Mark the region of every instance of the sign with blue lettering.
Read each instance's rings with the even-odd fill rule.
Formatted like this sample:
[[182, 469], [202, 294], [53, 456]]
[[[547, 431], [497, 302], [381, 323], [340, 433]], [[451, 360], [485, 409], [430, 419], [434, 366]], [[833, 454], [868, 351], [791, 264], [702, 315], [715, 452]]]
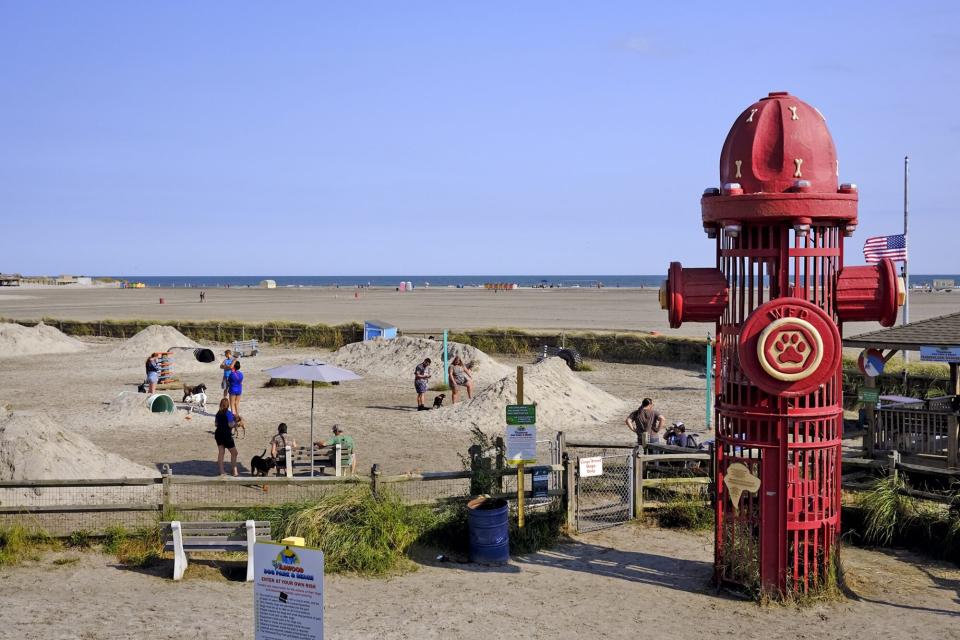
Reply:
[[257, 542], [254, 547], [254, 619], [256, 640], [310, 640], [323, 638], [323, 606], [324, 560], [322, 551], [305, 547], [265, 542]]
[[532, 476], [532, 498], [538, 498], [547, 497], [549, 488], [548, 485], [550, 472], [545, 469], [538, 469], [533, 471]]

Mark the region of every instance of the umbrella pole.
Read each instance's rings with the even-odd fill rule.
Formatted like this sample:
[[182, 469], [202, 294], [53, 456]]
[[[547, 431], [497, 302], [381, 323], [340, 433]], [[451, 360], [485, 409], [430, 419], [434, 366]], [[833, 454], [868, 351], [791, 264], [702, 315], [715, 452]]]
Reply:
[[310, 438], [311, 444], [310, 448], [311, 454], [311, 464], [310, 473], [311, 479], [314, 475], [314, 409], [315, 387], [315, 381], [311, 381], [311, 403], [310, 426]]

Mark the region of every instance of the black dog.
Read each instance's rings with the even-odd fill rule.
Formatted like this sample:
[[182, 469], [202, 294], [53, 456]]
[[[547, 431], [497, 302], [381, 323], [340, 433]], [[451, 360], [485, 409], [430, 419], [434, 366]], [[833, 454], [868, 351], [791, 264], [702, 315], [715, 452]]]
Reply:
[[446, 395], [442, 393], [434, 398], [433, 404], [433, 408], [436, 409], [441, 408]]
[[253, 456], [250, 466], [251, 468], [251, 475], [255, 476], [259, 475], [264, 477], [267, 476], [270, 470], [276, 467], [276, 460], [272, 457], [265, 457], [266, 450], [264, 450], [261, 455]]
[[147, 388], [146, 384], [142, 383], [138, 385], [137, 390], [138, 388], [138, 393], [145, 393], [147, 392]]
[[183, 391], [183, 397], [182, 402], [184, 403], [188, 402], [188, 398], [190, 398], [201, 393], [205, 393], [207, 388], [205, 384], [202, 383], [192, 387], [188, 385], [184, 384]]

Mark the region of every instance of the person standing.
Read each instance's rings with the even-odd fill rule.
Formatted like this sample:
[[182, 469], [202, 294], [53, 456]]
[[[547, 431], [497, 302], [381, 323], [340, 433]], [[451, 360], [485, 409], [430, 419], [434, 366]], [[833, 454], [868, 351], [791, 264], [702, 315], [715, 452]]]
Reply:
[[643, 447], [651, 443], [659, 443], [661, 439], [659, 433], [664, 421], [663, 416], [654, 407], [653, 401], [649, 398], [644, 398], [640, 406], [635, 411], [631, 412], [625, 420], [625, 424], [637, 435], [637, 442], [639, 446]]
[[229, 377], [232, 371], [232, 367], [235, 359], [233, 357], [231, 350], [227, 349], [224, 353], [225, 358], [220, 365], [220, 367], [223, 371], [223, 376], [221, 384], [221, 388], [223, 389], [223, 398], [228, 398], [229, 394]]
[[244, 375], [240, 370], [241, 364], [238, 359], [233, 362], [232, 370], [228, 378], [229, 401], [231, 409], [234, 415], [239, 417], [239, 406], [242, 390]]
[[235, 477], [239, 475], [237, 462], [238, 454], [232, 433], [236, 420], [235, 414], [229, 410], [230, 401], [225, 398], [220, 401], [218, 412], [215, 416], [215, 429], [214, 436], [218, 449], [218, 455], [217, 462], [220, 475], [226, 475], [224, 468], [224, 461], [225, 451], [229, 450], [231, 457], [232, 473]]
[[150, 357], [148, 357], [145, 363], [147, 388], [147, 393], [151, 395], [155, 393], [159, 378], [160, 366], [158, 353], [152, 353]]
[[450, 365], [448, 372], [452, 396], [451, 401], [454, 405], [457, 401], [459, 387], [465, 387], [467, 393], [468, 399], [472, 399], [472, 389], [473, 391], [472, 377], [469, 370], [464, 364], [460, 356], [455, 356]]
[[425, 397], [431, 376], [430, 366], [432, 362], [430, 358], [427, 358], [415, 368], [414, 382], [417, 395], [417, 399], [418, 411], [428, 410], [425, 404]]

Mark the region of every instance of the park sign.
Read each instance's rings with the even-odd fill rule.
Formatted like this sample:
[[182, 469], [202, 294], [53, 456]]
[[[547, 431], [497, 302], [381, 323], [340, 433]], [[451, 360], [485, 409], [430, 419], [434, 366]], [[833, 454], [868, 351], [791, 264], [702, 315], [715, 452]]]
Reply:
[[948, 363], [960, 363], [960, 346], [943, 347], [931, 346], [920, 346], [920, 357], [921, 361], [939, 362]]
[[869, 388], [861, 387], [858, 392], [858, 400], [868, 404], [874, 404], [878, 403], [880, 390], [877, 388]]
[[515, 465], [530, 464], [536, 463], [536, 416], [535, 405], [506, 405], [506, 463]]
[[536, 405], [530, 404], [514, 404], [506, 406], [506, 425], [536, 425]]
[[256, 640], [286, 640], [297, 638], [323, 640], [324, 587], [324, 558], [321, 550], [292, 545], [264, 542], [257, 542], [254, 547], [254, 619]]

